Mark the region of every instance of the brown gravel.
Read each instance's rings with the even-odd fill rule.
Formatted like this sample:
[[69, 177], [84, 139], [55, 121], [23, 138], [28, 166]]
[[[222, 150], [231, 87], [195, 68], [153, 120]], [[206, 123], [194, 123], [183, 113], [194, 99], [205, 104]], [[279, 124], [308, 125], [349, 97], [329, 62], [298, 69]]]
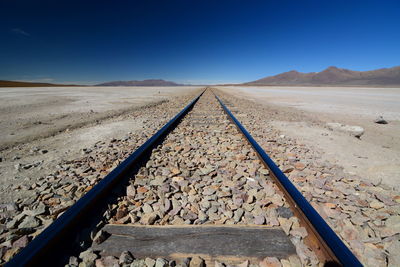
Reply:
[[[230, 122], [212, 93], [209, 89], [201, 98], [190, 113], [186, 116], [174, 131], [169, 134], [164, 142], [154, 150], [150, 159], [145, 166], [141, 168], [136, 176], [131, 179], [131, 184], [127, 189], [127, 195], [121, 198], [120, 202], [111, 209], [112, 218], [107, 223], [125, 224], [162, 225], [203, 224], [229, 224], [281, 226], [296, 248], [298, 254], [297, 258], [285, 259], [270, 258], [260, 262], [251, 262], [253, 266], [269, 266], [269, 261], [281, 264], [281, 260], [288, 262], [300, 262], [304, 265], [316, 266], [320, 263], [313, 251], [304, 244], [303, 239], [308, 235], [306, 229], [300, 226], [297, 218], [293, 216], [285, 199], [269, 177], [268, 172], [260, 163], [252, 149], [237, 130], [235, 126]], [[108, 256], [107, 251], [101, 251], [101, 258]]]

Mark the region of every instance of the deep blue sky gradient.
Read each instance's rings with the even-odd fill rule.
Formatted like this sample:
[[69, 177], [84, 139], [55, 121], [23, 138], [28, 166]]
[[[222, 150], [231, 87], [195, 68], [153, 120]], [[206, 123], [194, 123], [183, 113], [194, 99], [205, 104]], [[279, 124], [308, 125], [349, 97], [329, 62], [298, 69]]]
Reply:
[[365, 70], [400, 65], [400, 0], [372, 1], [327, 1], [287, 1], [283, 0], [265, 1], [210, 1], [204, 0], [122, 1], [94, 1], [72, 0], [42, 1], [0, 0], [0, 79], [83, 83], [90, 84], [103, 81], [157, 78], [188, 83], [212, 83], [248, 81], [294, 69], [304, 72], [319, 71], [331, 65], [357, 70]]

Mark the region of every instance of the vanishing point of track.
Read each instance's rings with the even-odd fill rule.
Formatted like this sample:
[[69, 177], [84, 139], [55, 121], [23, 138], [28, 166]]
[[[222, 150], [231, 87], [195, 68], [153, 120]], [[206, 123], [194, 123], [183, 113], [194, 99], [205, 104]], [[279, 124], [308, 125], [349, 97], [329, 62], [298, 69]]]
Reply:
[[[305, 229], [307, 233], [298, 235], [287, 232], [290, 238], [286, 242], [302, 242], [302, 247], [308, 247], [316, 256], [321, 263], [339, 266], [361, 266], [361, 264], [327, 224], [251, 136], [217, 95], [210, 89], [206, 89], [154, 135], [133, 153], [39, 235], [5, 266], [14, 266], [54, 264], [65, 264], [69, 255], [73, 255], [85, 248], [97, 246], [90, 241], [94, 229], [115, 229], [112, 231], [121, 231], [117, 224], [128, 224], [124, 227], [139, 225], [159, 225], [159, 228], [130, 228], [137, 235], [146, 232], [150, 235], [167, 226], [173, 226], [177, 236], [189, 234], [200, 237], [197, 243], [206, 242], [233, 242], [245, 233], [251, 244], [237, 251], [232, 251], [229, 245], [211, 252], [199, 245], [198, 251], [191, 251], [188, 247], [179, 248], [180, 240], [174, 245], [178, 251], [174, 254], [210, 254], [209, 259], [220, 259], [251, 258], [261, 258], [260, 253], [265, 253], [271, 256], [283, 257], [283, 250], [290, 254], [291, 247], [286, 245], [268, 244], [268, 235], [285, 243], [279, 234], [283, 223], [289, 220], [291, 224], [297, 223], [299, 228]], [[233, 236], [233, 239], [219, 240], [210, 236], [202, 237], [202, 230], [196, 226], [208, 226], [207, 231], [220, 234], [222, 228], [214, 225], [226, 226], [223, 230]], [[117, 253], [121, 249], [129, 250], [129, 247], [121, 248], [114, 243], [105, 242], [96, 248], [106, 249], [106, 253]], [[162, 256], [168, 257], [172, 253], [167, 249], [157, 253], [168, 253]], [[182, 230], [178, 225], [190, 225], [193, 227]], [[268, 225], [268, 229], [254, 227], [257, 225]], [[276, 214], [276, 210], [283, 211], [287, 215]], [[251, 247], [257, 245], [268, 247], [263, 249]], [[127, 192], [127, 188], [135, 193], [130, 196]], [[190, 240], [186, 240], [186, 246], [191, 245]], [[184, 165], [185, 172], [179, 169]], [[292, 221], [292, 215], [298, 219]], [[227, 225], [236, 225], [232, 229]], [[119, 244], [123, 242], [114, 238]]]

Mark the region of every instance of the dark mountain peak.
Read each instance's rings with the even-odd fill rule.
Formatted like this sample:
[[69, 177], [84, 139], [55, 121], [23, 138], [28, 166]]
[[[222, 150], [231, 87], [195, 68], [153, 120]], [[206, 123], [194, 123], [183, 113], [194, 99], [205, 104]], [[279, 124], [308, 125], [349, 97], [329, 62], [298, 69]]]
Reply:
[[333, 66], [331, 66], [320, 72], [302, 73], [295, 71], [286, 72], [273, 76], [266, 77], [252, 82], [246, 83], [244, 84], [253, 85], [361, 85], [368, 85], [379, 86], [381, 85], [400, 86], [400, 66], [369, 71], [354, 71]]

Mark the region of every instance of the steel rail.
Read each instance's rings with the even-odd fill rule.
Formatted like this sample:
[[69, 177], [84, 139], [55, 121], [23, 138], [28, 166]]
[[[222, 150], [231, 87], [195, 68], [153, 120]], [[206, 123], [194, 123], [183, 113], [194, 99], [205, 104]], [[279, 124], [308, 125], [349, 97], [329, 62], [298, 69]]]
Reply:
[[54, 266], [52, 261], [57, 259], [57, 255], [61, 252], [57, 250], [63, 249], [66, 242], [70, 242], [71, 236], [75, 235], [73, 229], [80, 229], [79, 226], [80, 221], [86, 220], [91, 209], [103, 201], [116, 185], [122, 181], [126, 174], [128, 174], [140, 160], [142, 156], [151, 151], [155, 144], [163, 138], [167, 134], [172, 131], [178, 122], [190, 111], [201, 96], [205, 91], [196, 97], [182, 110], [166, 124], [155, 134], [142, 145], [89, 191], [34, 239], [20, 252], [8, 262], [5, 266], [46, 266], [46, 263]]
[[303, 196], [274, 162], [262, 148], [254, 139], [241, 123], [240, 123], [217, 95], [213, 92], [216, 98], [230, 119], [236, 126], [255, 150], [263, 163], [270, 171], [276, 179], [275, 179], [280, 185], [295, 205], [295, 208], [299, 209], [308, 221], [307, 224], [311, 224], [311, 226], [316, 232], [318, 240], [323, 242], [324, 249], [328, 249], [327, 253], [331, 256], [331, 262], [327, 262], [327, 265], [339, 265], [356, 267], [362, 265], [352, 252], [347, 247], [325, 221]]

